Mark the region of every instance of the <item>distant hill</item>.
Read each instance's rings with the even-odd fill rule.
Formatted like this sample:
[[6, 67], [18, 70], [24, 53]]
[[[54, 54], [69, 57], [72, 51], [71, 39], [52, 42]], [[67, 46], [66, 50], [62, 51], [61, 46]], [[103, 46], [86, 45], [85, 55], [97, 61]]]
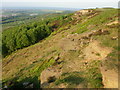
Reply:
[[36, 9], [32, 8], [31, 10], [31, 8], [27, 9], [21, 8], [22, 9], [17, 8], [19, 9], [15, 8], [9, 8], [7, 9], [3, 9], [2, 12], [2, 22], [0, 24], [4, 25], [3, 26], [3, 28], [2, 26], [3, 30], [7, 28], [17, 26], [18, 24], [18, 26], [22, 24], [26, 24], [27, 22], [27, 24], [35, 21], [37, 22], [38, 18], [39, 20], [41, 19], [51, 17], [51, 16], [54, 17], [61, 15], [71, 13], [75, 11], [67, 10], [57, 10], [47, 9], [49, 10], [45, 9]]
[[58, 7], [4, 7], [4, 5], [2, 9], [16, 9], [21, 10], [21, 9], [25, 10], [34, 9], [38, 9], [41, 10], [39, 9], [44, 10], [46, 9], [47, 10], [71, 10], [76, 11], [81, 9], [83, 8], [66, 8], [60, 7], [62, 8]]

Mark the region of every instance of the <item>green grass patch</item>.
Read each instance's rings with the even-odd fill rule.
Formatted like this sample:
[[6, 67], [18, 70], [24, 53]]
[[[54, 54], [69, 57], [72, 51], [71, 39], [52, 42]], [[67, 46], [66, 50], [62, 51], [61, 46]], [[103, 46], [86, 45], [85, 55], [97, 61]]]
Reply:
[[[95, 26], [91, 29], [94, 30], [92, 29], [97, 29], [101, 26], [101, 27], [105, 25], [104, 24], [110, 21], [109, 18], [116, 16], [118, 14], [118, 10], [116, 9], [106, 9], [108, 10], [104, 10], [100, 12], [99, 13], [98, 15], [85, 21], [84, 23], [80, 24], [79, 25], [79, 29], [75, 32], [78, 33], [82, 33], [87, 31], [90, 30], [88, 27], [90, 25], [98, 25], [96, 26]], [[86, 18], [87, 18], [87, 17], [86, 16]], [[114, 19], [114, 18], [113, 17], [113, 19]], [[98, 26], [99, 24], [99, 27]]]
[[110, 69], [115, 69], [113, 70], [118, 71], [119, 64], [117, 63], [119, 62], [118, 57], [118, 52], [119, 51], [115, 50], [114, 51], [110, 53], [107, 57], [107, 58], [103, 63], [104, 66], [106, 66], [106, 68], [112, 70]]
[[76, 86], [83, 82], [84, 80], [84, 78], [79, 75], [82, 75], [82, 72], [72, 72], [70, 73], [63, 73], [61, 78], [55, 81], [56, 86], [57, 85], [61, 85], [59, 84], [63, 83], [68, 85], [68, 87]]
[[[18, 73], [15, 75], [17, 76], [10, 79], [4, 80], [3, 87], [4, 85], [5, 87], [6, 83], [9, 88], [14, 88], [18, 87], [21, 88], [25, 88], [23, 85], [24, 82], [28, 82], [33, 83], [35, 88], [40, 88], [40, 82], [39, 77], [42, 71], [47, 68], [53, 65], [55, 61], [53, 58], [51, 58], [47, 60], [43, 60], [43, 61], [36, 64], [31, 64], [30, 66], [23, 69]], [[12, 85], [8, 84], [12, 82]]]
[[100, 69], [99, 69], [101, 62], [102, 61], [95, 60], [93, 62], [92, 60], [89, 64], [89, 66], [86, 70], [86, 74], [85, 78], [86, 76], [86, 81], [89, 82], [85, 85], [89, 88], [102, 88], [103, 87], [102, 80], [102, 74], [100, 73]]

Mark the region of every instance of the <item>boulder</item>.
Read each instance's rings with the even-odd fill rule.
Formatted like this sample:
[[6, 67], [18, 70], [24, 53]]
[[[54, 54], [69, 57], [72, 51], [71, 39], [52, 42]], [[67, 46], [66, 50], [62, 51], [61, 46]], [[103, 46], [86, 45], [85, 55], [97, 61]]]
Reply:
[[101, 67], [100, 69], [101, 71], [103, 82], [102, 80], [104, 87], [105, 88], [118, 88], [118, 73], [113, 70], [106, 70], [105, 67]]
[[40, 78], [41, 82], [41, 86], [42, 88], [47, 86], [51, 83], [55, 81], [61, 74], [61, 70], [56, 68], [57, 67], [50, 67], [48, 68], [43, 71], [42, 72]]

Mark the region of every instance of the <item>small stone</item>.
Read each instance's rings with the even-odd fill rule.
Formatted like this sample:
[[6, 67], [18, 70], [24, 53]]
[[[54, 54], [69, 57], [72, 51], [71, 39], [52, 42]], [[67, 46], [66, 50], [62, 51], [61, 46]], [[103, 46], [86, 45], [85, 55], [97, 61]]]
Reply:
[[4, 86], [4, 88], [8, 88], [8, 86]]
[[89, 37], [88, 36], [84, 36], [84, 37], [81, 38], [83, 39], [89, 39]]
[[77, 39], [80, 40], [82, 39]]
[[87, 62], [83, 63], [86, 65], [89, 63]]
[[60, 59], [60, 58], [61, 57], [57, 56], [53, 59], [56, 61]]
[[105, 71], [107, 71], [106, 68]]
[[74, 39], [71, 40], [74, 41]]
[[30, 82], [25, 82], [24, 81], [23, 86], [27, 86], [29, 83]]
[[111, 39], [114, 40], [118, 39], [117, 35], [116, 37], [112, 37]]

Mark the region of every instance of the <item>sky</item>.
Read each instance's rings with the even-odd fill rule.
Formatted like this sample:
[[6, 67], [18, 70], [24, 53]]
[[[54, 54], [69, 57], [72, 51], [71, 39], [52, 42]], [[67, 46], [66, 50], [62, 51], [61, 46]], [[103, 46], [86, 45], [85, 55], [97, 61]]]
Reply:
[[99, 0], [1, 0], [3, 8], [4, 7], [56, 7], [71, 8], [94, 8], [99, 7], [97, 8], [108, 7], [112, 7], [117, 8], [118, 6], [118, 1], [120, 0], [103, 0], [105, 1]]

